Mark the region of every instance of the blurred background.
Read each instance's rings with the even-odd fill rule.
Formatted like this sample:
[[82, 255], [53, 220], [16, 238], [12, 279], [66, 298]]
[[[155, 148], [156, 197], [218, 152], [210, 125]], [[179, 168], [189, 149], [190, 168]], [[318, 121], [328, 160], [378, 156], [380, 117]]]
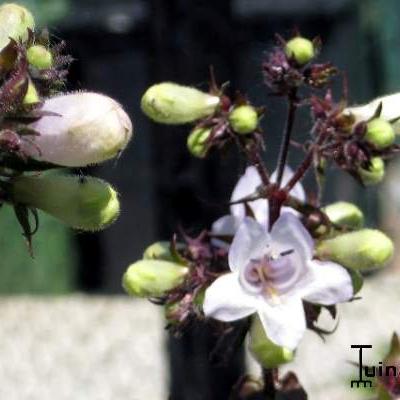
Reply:
[[[101, 295], [122, 294], [121, 277], [128, 264], [141, 257], [143, 249], [156, 240], [169, 239], [179, 223], [194, 234], [226, 211], [226, 202], [243, 166], [236, 155], [221, 157], [212, 156], [204, 162], [192, 158], [186, 150], [186, 139], [189, 127], [172, 128], [153, 124], [140, 112], [140, 98], [147, 86], [158, 81], [170, 80], [207, 89], [209, 66], [213, 64], [219, 83], [229, 81], [231, 87], [242, 91], [257, 105], [267, 105], [267, 115], [263, 122], [267, 139], [266, 159], [271, 168], [275, 161], [285, 108], [280, 101], [269, 97], [262, 80], [261, 65], [266, 50], [273, 45], [275, 32], [288, 37], [297, 26], [305, 37], [321, 36], [323, 45], [321, 59], [334, 62], [347, 75], [349, 86], [349, 103], [361, 103], [379, 94], [400, 90], [398, 62], [400, 55], [400, 3], [395, 0], [224, 0], [215, 1], [195, 0], [32, 0], [18, 2], [32, 10], [40, 26], [49, 27], [55, 41], [62, 39], [68, 42], [68, 51], [75, 59], [70, 72], [69, 89], [100, 91], [115, 98], [122, 103], [132, 118], [135, 128], [134, 140], [119, 160], [84, 172], [103, 177], [115, 185], [121, 194], [122, 214], [118, 221], [106, 231], [98, 234], [83, 234], [70, 231], [48, 216], [41, 214], [41, 227], [34, 239], [34, 260], [29, 257], [19, 228], [11, 211], [5, 207], [0, 212], [0, 253], [3, 261], [0, 270], [0, 293], [4, 295], [64, 295], [82, 293]], [[171, 400], [226, 399], [228, 389], [243, 370], [243, 355], [239, 354], [230, 368], [211, 368], [206, 355], [214, 340], [203, 327], [196, 327], [196, 335], [190, 331], [180, 340], [168, 338], [170, 377]], [[336, 174], [325, 197], [326, 201], [339, 199], [360, 202], [368, 218], [368, 225], [384, 227], [394, 238], [398, 232], [400, 192], [393, 183], [399, 177], [394, 166], [390, 173], [394, 178], [383, 187], [369, 189], [366, 196], [348, 176]], [[308, 124], [303, 115], [296, 125], [297, 135], [307, 135]], [[1, 307], [13, 309], [5, 296]], [[157, 329], [162, 330], [162, 323], [156, 322]], [[100, 396], [84, 398], [107, 399]], [[152, 400], [162, 399], [154, 394]], [[136, 312], [134, 304], [129, 310]], [[342, 85], [338, 79], [337, 90]]]

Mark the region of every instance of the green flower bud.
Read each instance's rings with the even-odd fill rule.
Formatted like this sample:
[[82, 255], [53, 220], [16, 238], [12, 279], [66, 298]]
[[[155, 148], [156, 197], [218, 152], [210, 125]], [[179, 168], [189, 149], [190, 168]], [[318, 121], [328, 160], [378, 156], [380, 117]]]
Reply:
[[205, 157], [207, 152], [207, 146], [206, 142], [209, 137], [211, 132], [211, 128], [195, 128], [189, 135], [187, 139], [187, 147], [189, 151], [192, 155], [196, 157], [201, 158]]
[[386, 265], [393, 255], [394, 248], [393, 243], [385, 234], [378, 230], [367, 229], [363, 229], [358, 231], [343, 234], [331, 239], [324, 240], [319, 243], [316, 248], [316, 254], [318, 258], [325, 260], [331, 260], [351, 269], [363, 271], [364, 270], [382, 268]]
[[298, 64], [303, 65], [309, 62], [315, 55], [314, 45], [313, 45], [312, 41], [302, 37], [295, 37], [287, 42], [285, 49], [285, 52], [288, 58], [293, 58]]
[[352, 269], [348, 269], [348, 267], [346, 270], [349, 274], [351, 278], [352, 282], [353, 290], [353, 296], [355, 296], [362, 288], [364, 283], [364, 279], [360, 271]]
[[400, 341], [399, 337], [397, 333], [393, 333], [392, 337], [389, 351], [384, 360], [385, 365], [400, 365]]
[[260, 363], [263, 368], [275, 368], [281, 365], [289, 362], [294, 359], [294, 352], [286, 348], [274, 344], [266, 335], [260, 319], [256, 316], [252, 321], [250, 333], [249, 349], [256, 360]]
[[385, 165], [383, 160], [379, 157], [372, 157], [369, 168], [365, 169], [360, 167], [358, 171], [363, 183], [366, 185], [374, 185], [380, 182], [384, 178], [385, 172]]
[[23, 104], [25, 105], [29, 105], [37, 103], [41, 100], [40, 99], [35, 86], [32, 82], [33, 81], [29, 81], [27, 91], [23, 100]]
[[[171, 246], [170, 242], [166, 241], [160, 241], [154, 243], [146, 248], [143, 254], [143, 259], [148, 260], [155, 259], [167, 261], [172, 261], [176, 262], [177, 260], [171, 252]], [[177, 250], [181, 249], [184, 247], [182, 243], [177, 243], [176, 246]]]
[[45, 46], [39, 45], [35, 45], [30, 47], [27, 51], [27, 58], [29, 63], [33, 66], [38, 69], [48, 69], [52, 67], [53, 63], [53, 58], [52, 54]]
[[258, 124], [258, 114], [255, 108], [251, 106], [247, 105], [243, 105], [233, 109], [229, 116], [229, 122], [232, 128], [236, 133], [241, 134], [248, 134], [253, 132], [257, 128]]
[[374, 116], [379, 106], [382, 105], [380, 117], [388, 121], [394, 121], [392, 126], [396, 133], [400, 135], [400, 120], [397, 119], [400, 117], [400, 92], [391, 94], [379, 97], [366, 104], [350, 107], [344, 110], [344, 115], [350, 115], [354, 118], [355, 122], [367, 121]]
[[123, 277], [123, 286], [127, 293], [134, 296], [145, 297], [158, 297], [175, 288], [184, 282], [185, 277], [189, 271], [188, 268], [176, 263], [160, 260], [140, 260], [129, 266]]
[[142, 110], [148, 117], [157, 122], [165, 124], [176, 124], [174, 125], [189, 123], [213, 114], [218, 106], [220, 101], [219, 97], [208, 94], [194, 88], [180, 85], [169, 82], [165, 82], [152, 86], [146, 91], [141, 100], [141, 106]]
[[352, 229], [357, 229], [361, 228], [364, 224], [364, 217], [362, 212], [357, 206], [353, 204], [348, 202], [340, 201], [341, 202], [336, 202], [325, 207], [323, 210], [326, 214], [331, 222], [338, 225]]
[[28, 38], [28, 29], [34, 30], [35, 24], [33, 16], [26, 8], [12, 3], [8, 3], [0, 6], [0, 50], [4, 48], [9, 43], [9, 39], [11, 38], [17, 41], [26, 41]]
[[115, 190], [106, 182], [100, 179], [89, 177], [81, 178], [77, 176], [70, 176], [55, 174], [44, 174], [40, 176], [22, 176], [14, 178], [11, 182], [11, 190], [13, 202], [22, 204], [39, 209], [57, 218], [70, 227], [87, 231], [95, 231], [103, 229], [110, 224], [115, 221], [119, 213], [119, 205], [118, 196]]
[[205, 293], [206, 289], [203, 289], [199, 290], [193, 300], [193, 304], [201, 310], [202, 310], [203, 305], [205, 297]]
[[182, 302], [178, 301], [177, 302], [169, 303], [164, 306], [164, 314], [165, 318], [168, 323], [169, 324], [173, 326], [179, 324], [180, 320], [181, 308], [181, 303]]
[[382, 118], [375, 118], [368, 122], [366, 132], [364, 137], [366, 141], [373, 145], [378, 149], [383, 149], [393, 144], [395, 140], [395, 133], [393, 128], [391, 124]]

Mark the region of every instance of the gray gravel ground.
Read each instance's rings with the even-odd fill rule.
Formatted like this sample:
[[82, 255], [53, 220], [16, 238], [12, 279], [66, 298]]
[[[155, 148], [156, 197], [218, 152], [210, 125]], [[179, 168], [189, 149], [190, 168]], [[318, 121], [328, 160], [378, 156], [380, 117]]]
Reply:
[[165, 399], [165, 361], [163, 353], [163, 324], [158, 308], [146, 301], [133, 301], [127, 297], [87, 297], [78, 295], [69, 297], [44, 298], [32, 297], [8, 297], [0, 299], [0, 400], [152, 400]]
[[[164, 342], [162, 317], [158, 308], [146, 301], [134, 300], [124, 297], [87, 297], [80, 294], [66, 297], [0, 297], [0, 399], [15, 400], [166, 400], [167, 374], [165, 357], [162, 349]], [[400, 331], [400, 315], [399, 311], [400, 295], [400, 278], [381, 275], [368, 282], [362, 292], [364, 299], [351, 304], [341, 306], [341, 320], [338, 330], [325, 344], [313, 333], [307, 333], [298, 351], [298, 359], [290, 367], [298, 373], [312, 400], [353, 400], [368, 397], [359, 390], [349, 388], [349, 379], [357, 370], [345, 361], [358, 359], [355, 351], [350, 349], [350, 344], [372, 344], [376, 350], [384, 348], [394, 330]], [[381, 360], [379, 353], [371, 352], [367, 358], [374, 366]]]

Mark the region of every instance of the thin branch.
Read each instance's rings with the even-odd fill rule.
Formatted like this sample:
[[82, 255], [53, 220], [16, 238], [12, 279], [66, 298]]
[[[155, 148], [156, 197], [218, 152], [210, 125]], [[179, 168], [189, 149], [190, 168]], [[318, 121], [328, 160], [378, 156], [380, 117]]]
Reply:
[[277, 180], [276, 182], [279, 188], [282, 182], [283, 174], [287, 159], [290, 146], [291, 136], [292, 132], [297, 108], [296, 99], [296, 89], [293, 89], [291, 93], [288, 96], [288, 108], [287, 117], [284, 130], [277, 165]]
[[276, 387], [275, 383], [277, 371], [276, 369], [271, 369], [263, 368], [262, 372], [264, 384], [263, 391], [263, 393], [266, 397], [266, 399], [274, 399], [276, 394]]

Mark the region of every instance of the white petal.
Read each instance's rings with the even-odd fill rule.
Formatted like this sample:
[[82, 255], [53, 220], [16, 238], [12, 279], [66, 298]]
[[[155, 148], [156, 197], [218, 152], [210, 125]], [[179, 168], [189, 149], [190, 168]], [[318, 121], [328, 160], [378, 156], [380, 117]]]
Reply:
[[211, 230], [212, 234], [216, 235], [225, 236], [233, 236], [236, 232], [239, 226], [240, 226], [241, 220], [232, 215], [226, 215], [216, 220], [212, 225]]
[[259, 258], [267, 253], [267, 248], [270, 242], [270, 236], [267, 232], [266, 228], [261, 225], [252, 218], [246, 217], [241, 224], [235, 235], [229, 250], [228, 261], [229, 261], [229, 265], [232, 271], [241, 270], [247, 265], [250, 260]]
[[228, 273], [215, 280], [206, 290], [203, 306], [204, 315], [223, 321], [232, 321], [243, 318], [250, 315], [256, 311], [256, 301], [255, 297], [248, 294], [244, 291], [239, 282], [239, 278], [237, 273]]
[[[381, 117], [389, 121], [400, 117], [400, 93], [395, 93], [388, 95], [377, 98], [368, 103], [364, 105], [357, 106], [348, 108], [344, 110], [345, 114], [351, 113], [355, 118], [357, 122], [370, 119], [374, 114], [378, 107], [381, 102], [382, 104], [382, 108]], [[394, 125], [396, 133], [400, 133], [400, 123], [397, 121]]]
[[333, 262], [312, 260], [308, 262], [310, 268], [308, 273], [310, 273], [309, 282], [305, 288], [303, 298], [309, 302], [325, 305], [330, 305], [347, 301], [353, 296], [353, 287], [351, 278], [348, 272], [340, 265]]
[[283, 213], [275, 223], [272, 228], [271, 233], [271, 239], [274, 250], [279, 251], [284, 251], [292, 249], [297, 253], [305, 260], [311, 260], [313, 255], [314, 245], [313, 240], [309, 233], [297, 217], [290, 213]]
[[281, 208], [281, 212], [282, 214], [285, 213], [290, 213], [294, 215], [298, 218], [300, 218], [300, 213], [294, 209], [290, 207], [285, 207], [285, 206]]
[[[261, 179], [257, 170], [254, 166], [249, 166], [239, 180], [234, 189], [231, 197], [231, 201], [236, 201], [251, 195], [256, 194], [257, 189], [262, 183]], [[254, 201], [248, 202], [248, 204], [251, 208], [257, 221], [268, 226], [268, 201], [265, 199], [259, 199]], [[245, 205], [241, 204], [231, 205], [231, 214], [239, 218], [244, 218], [246, 215]]]
[[[242, 220], [232, 215], [225, 215], [217, 220], [212, 224], [211, 231], [212, 235], [227, 236], [234, 236]], [[224, 240], [217, 238], [212, 238], [211, 241], [213, 245], [220, 248], [224, 248], [228, 249], [231, 244]]]
[[297, 297], [290, 297], [280, 304], [275, 305], [271, 305], [264, 301], [260, 301], [258, 312], [261, 321], [268, 337], [275, 343], [280, 346], [286, 347], [290, 349], [295, 349], [302, 338], [306, 329], [305, 315], [302, 300]]
[[[299, 200], [304, 202], [306, 197], [304, 189], [300, 182], [297, 182], [290, 192], [291, 195]], [[286, 185], [292, 177], [293, 175], [293, 171], [289, 166], [285, 166], [283, 173], [282, 180], [282, 186]], [[274, 171], [271, 176], [271, 182], [276, 182], [277, 176], [277, 171]]]

